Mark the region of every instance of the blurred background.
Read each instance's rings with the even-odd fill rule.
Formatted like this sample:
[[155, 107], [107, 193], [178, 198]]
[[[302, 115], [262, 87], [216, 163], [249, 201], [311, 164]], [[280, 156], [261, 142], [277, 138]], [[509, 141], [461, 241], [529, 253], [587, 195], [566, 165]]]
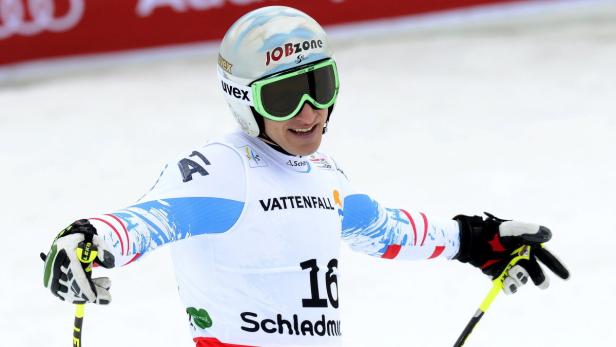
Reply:
[[[46, 252], [55, 234], [75, 219], [116, 210], [134, 202], [152, 185], [166, 161], [236, 127], [218, 87], [215, 70], [218, 42], [230, 24], [244, 13], [264, 5], [289, 5], [307, 12], [324, 25], [331, 36], [341, 76], [341, 92], [322, 149], [340, 162], [354, 185], [387, 206], [424, 211], [436, 219], [489, 211], [500, 217], [540, 223], [549, 226], [555, 235], [548, 247], [569, 266], [573, 277], [566, 283], [555, 277], [546, 292], [529, 286], [513, 296], [500, 295], [467, 342], [466, 346], [616, 346], [613, 318], [616, 307], [616, 280], [609, 275], [616, 235], [616, 1], [521, 1], [457, 0], [414, 1], [326, 0], [313, 1], [203, 0], [0, 0], [0, 211], [3, 232], [0, 253], [0, 346], [69, 346], [72, 334], [73, 308], [57, 300], [43, 288], [40, 250]], [[345, 346], [451, 346], [489, 289], [491, 283], [479, 271], [464, 264], [439, 259], [420, 262], [394, 262], [354, 254], [344, 246], [340, 260], [340, 292]], [[193, 346], [184, 310], [178, 298], [168, 248], [164, 248], [125, 268], [97, 272], [112, 277], [114, 301], [107, 307], [87, 306], [83, 337], [85, 346]]]

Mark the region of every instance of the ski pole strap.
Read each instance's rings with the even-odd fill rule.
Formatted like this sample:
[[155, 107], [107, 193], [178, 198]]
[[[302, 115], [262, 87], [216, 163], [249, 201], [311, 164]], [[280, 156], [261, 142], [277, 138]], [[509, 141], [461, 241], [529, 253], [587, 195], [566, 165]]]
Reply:
[[454, 347], [462, 347], [466, 340], [492, 303], [504, 287], [503, 283], [509, 270], [518, 263], [521, 259], [530, 259], [530, 254], [531, 246], [525, 245], [518, 248], [511, 253], [511, 255], [515, 255], [509, 262], [508, 264], [498, 277], [492, 281], [492, 287], [469, 322], [468, 323], [454, 344]]

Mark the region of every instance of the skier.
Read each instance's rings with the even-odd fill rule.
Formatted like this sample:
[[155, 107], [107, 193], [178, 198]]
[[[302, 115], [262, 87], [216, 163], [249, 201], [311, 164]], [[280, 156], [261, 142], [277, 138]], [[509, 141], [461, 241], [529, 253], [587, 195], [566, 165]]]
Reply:
[[218, 72], [220, 87], [241, 130], [216, 139], [169, 162], [154, 185], [136, 204], [116, 212], [76, 221], [58, 234], [45, 258], [44, 286], [65, 302], [107, 304], [111, 301], [109, 278], [89, 278], [75, 251], [83, 246], [85, 239], [91, 239], [98, 252], [95, 263], [106, 268], [123, 266], [166, 244], [170, 244], [180, 296], [189, 317], [193, 339], [197, 346], [340, 346], [342, 329], [340, 320], [337, 277], [340, 242], [344, 240], [352, 249], [375, 257], [406, 260], [441, 258], [453, 259], [473, 265], [492, 278], [500, 274], [513, 256], [511, 251], [528, 244], [532, 250], [530, 259], [521, 261], [508, 271], [504, 291], [512, 294], [530, 278], [538, 287], [545, 288], [550, 283], [536, 260], [540, 260], [561, 278], [569, 277], [566, 268], [541, 245], [552, 237], [548, 228], [539, 225], [499, 219], [489, 214], [485, 217], [457, 215], [451, 220], [439, 221], [422, 212], [384, 207], [369, 196], [352, 189], [342, 168], [329, 156], [317, 151], [332, 115], [340, 84], [335, 60], [325, 32], [316, 21], [304, 13], [288, 7], [274, 6], [257, 9], [243, 16], [230, 27], [221, 44], [218, 59]]

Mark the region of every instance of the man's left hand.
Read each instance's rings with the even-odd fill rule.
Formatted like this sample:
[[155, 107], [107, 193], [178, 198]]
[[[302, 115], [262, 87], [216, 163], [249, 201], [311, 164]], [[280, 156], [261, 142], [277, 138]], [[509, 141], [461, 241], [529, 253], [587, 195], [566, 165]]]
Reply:
[[548, 228], [535, 224], [503, 220], [486, 213], [486, 220], [479, 216], [469, 216], [459, 215], [453, 218], [460, 224], [460, 250], [455, 258], [462, 262], [469, 263], [478, 268], [493, 279], [499, 276], [506, 268], [509, 263], [515, 256], [514, 251], [518, 248], [525, 245], [530, 246], [530, 258], [521, 260], [509, 270], [504, 281], [504, 291], [508, 294], [515, 293], [519, 287], [527, 283], [529, 276], [536, 285], [543, 289], [549, 287], [549, 279], [545, 274], [538, 262], [540, 261], [558, 276], [564, 279], [569, 279], [569, 273], [565, 266], [550, 252], [542, 245], [551, 239], [552, 234]]

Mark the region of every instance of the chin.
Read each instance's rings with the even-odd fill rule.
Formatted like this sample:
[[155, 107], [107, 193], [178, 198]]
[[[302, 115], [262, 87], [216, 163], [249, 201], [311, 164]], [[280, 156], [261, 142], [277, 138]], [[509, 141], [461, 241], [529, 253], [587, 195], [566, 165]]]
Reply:
[[297, 145], [289, 144], [289, 148], [285, 148], [283, 147], [286, 151], [292, 154], [299, 156], [306, 156], [314, 153], [319, 149], [321, 141], [319, 140], [312, 143], [296, 144]]
[[294, 155], [299, 156], [306, 156], [310, 155], [314, 153], [318, 150], [319, 146], [317, 144], [316, 146], [306, 147], [291, 149], [284, 149], [288, 152]]

